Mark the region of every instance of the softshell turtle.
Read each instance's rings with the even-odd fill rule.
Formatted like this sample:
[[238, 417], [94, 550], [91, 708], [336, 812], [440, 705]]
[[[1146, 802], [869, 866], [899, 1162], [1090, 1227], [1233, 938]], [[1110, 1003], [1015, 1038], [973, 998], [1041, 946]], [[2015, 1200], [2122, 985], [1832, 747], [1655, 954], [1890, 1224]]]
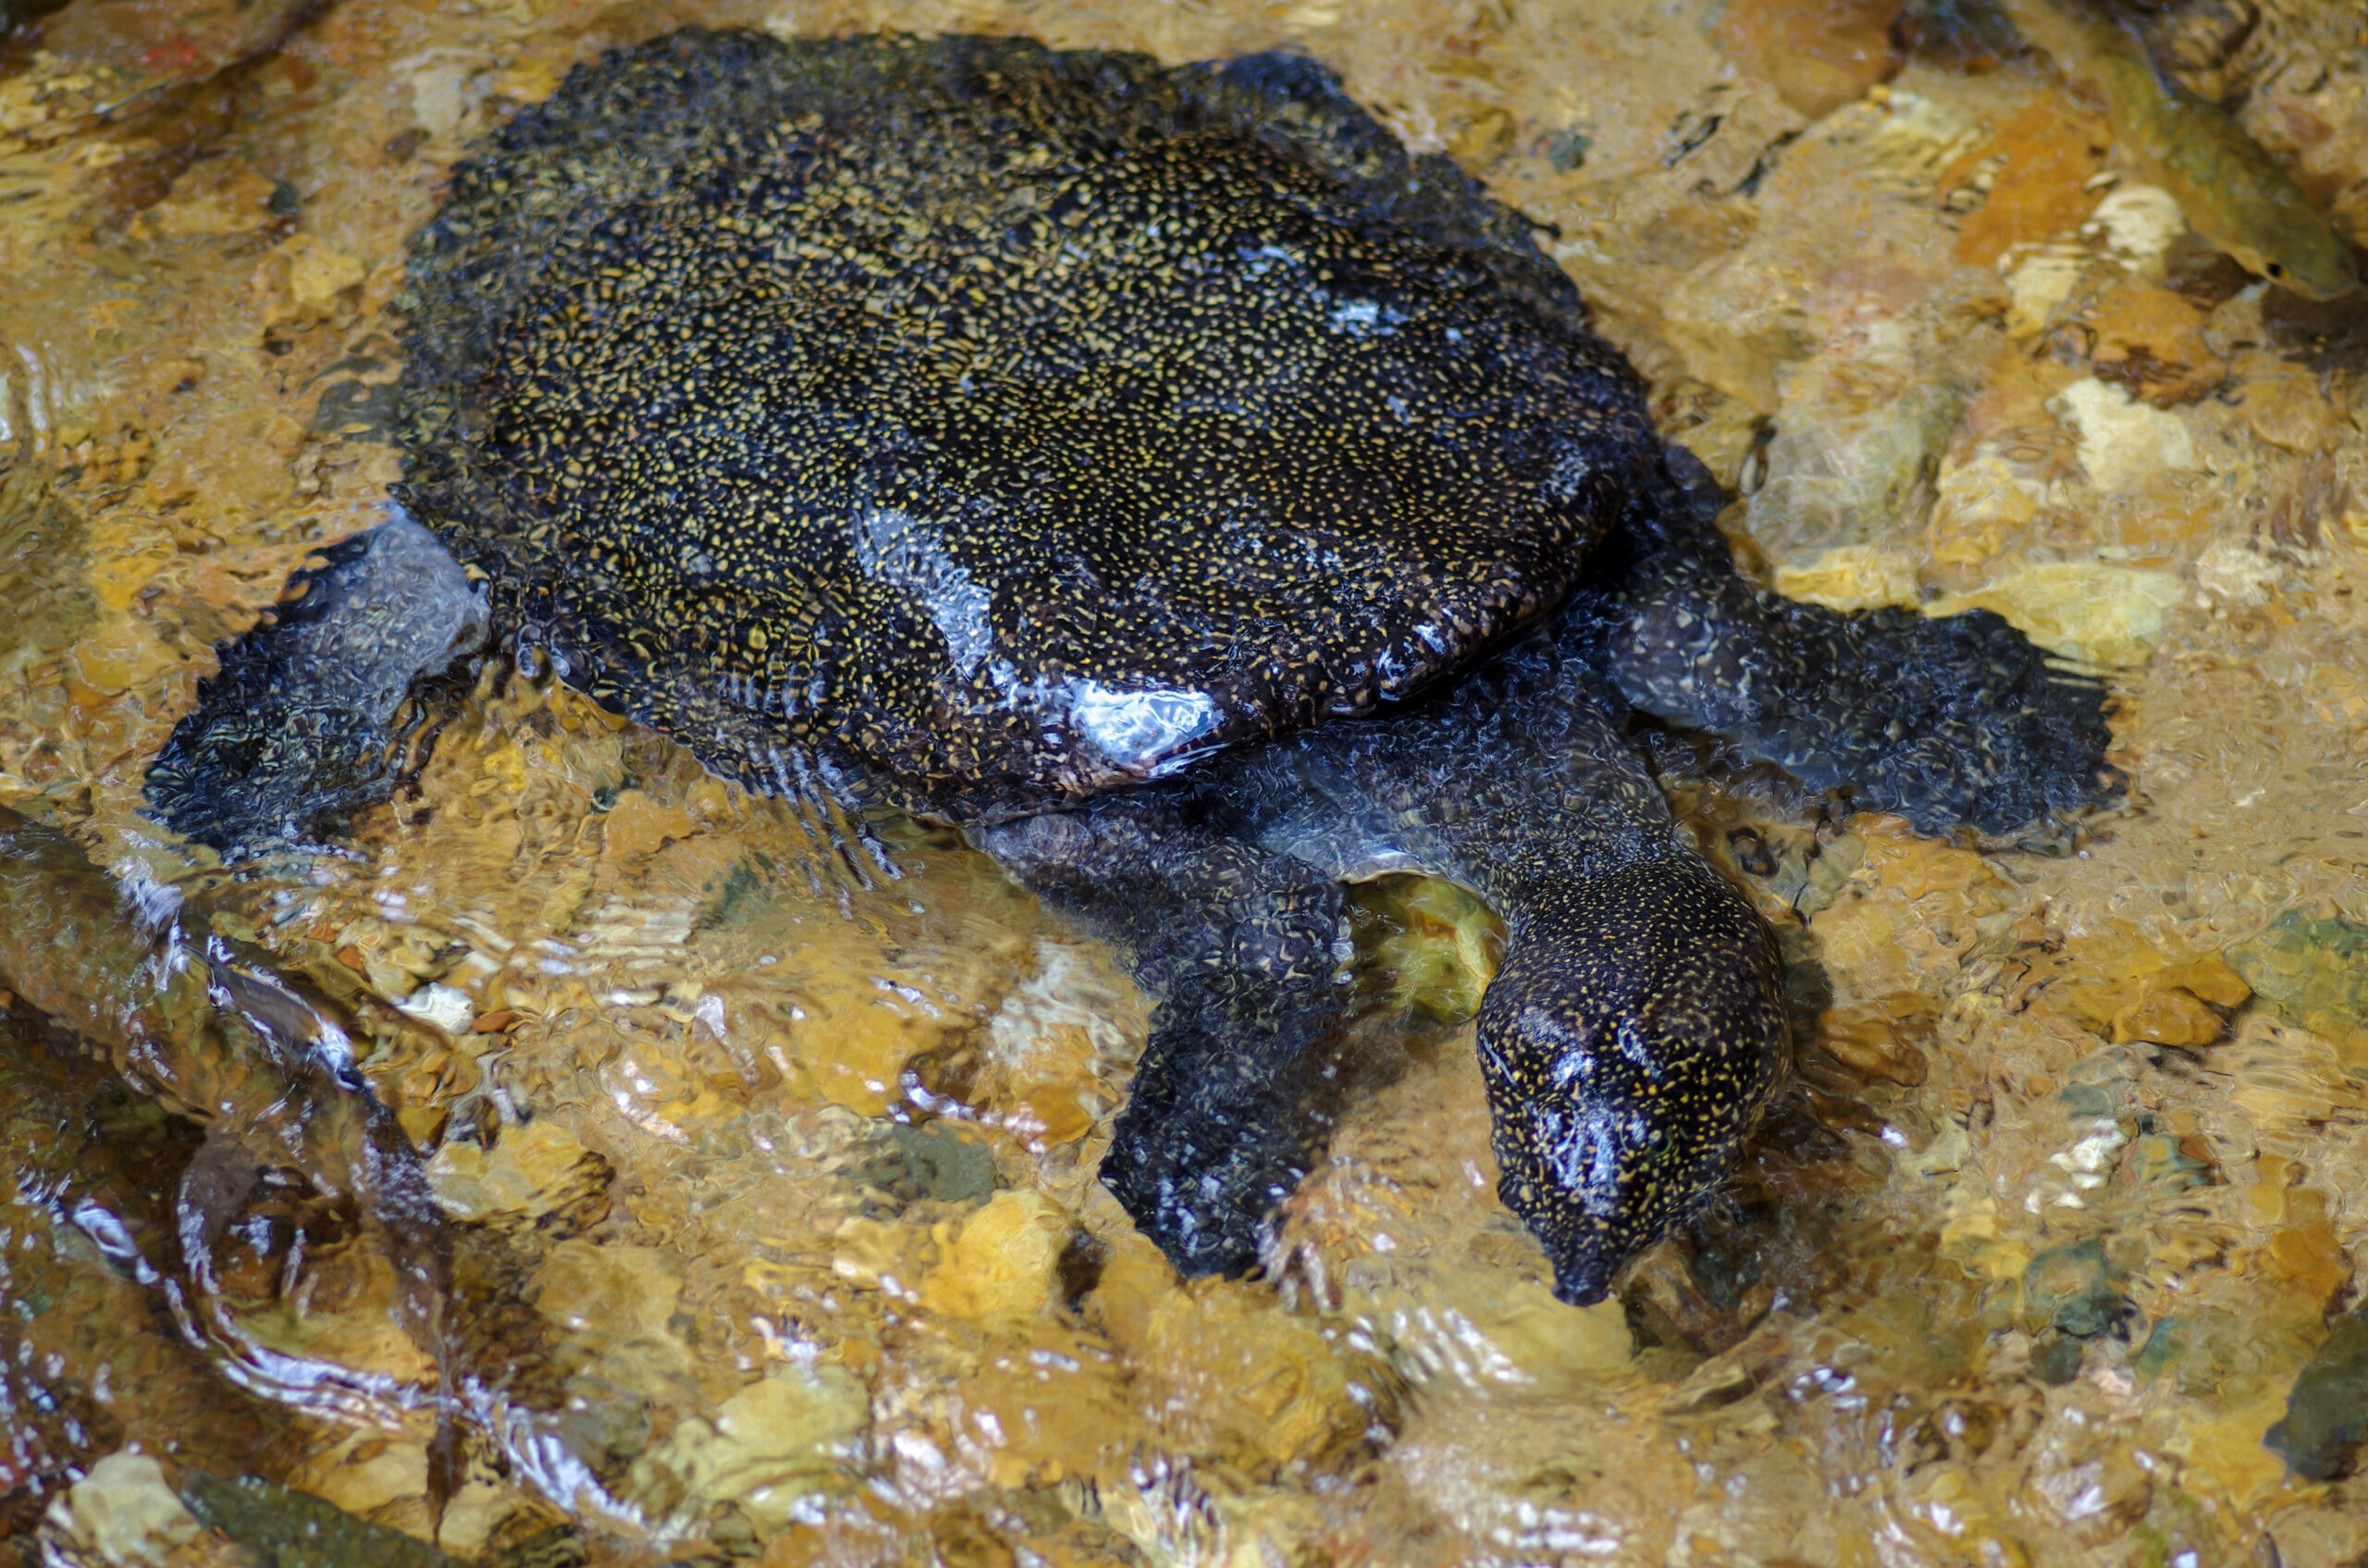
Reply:
[[801, 40], [686, 31], [607, 56], [478, 147], [411, 252], [399, 521], [337, 550], [288, 613], [233, 649], [154, 771], [154, 796], [182, 831], [223, 844], [299, 829], [308, 813], [383, 789], [398, 689], [494, 628], [500, 647], [681, 741], [710, 767], [761, 789], [954, 821], [1013, 875], [1117, 943], [1159, 1008], [1103, 1178], [1185, 1271], [1249, 1267], [1267, 1213], [1304, 1169], [1314, 1139], [1295, 1070], [1340, 1014], [1341, 880], [1409, 868], [1463, 883], [1502, 918], [1508, 945], [1477, 1020], [1505, 1200], [1544, 1243], [1564, 1300], [1598, 1301], [1621, 1263], [1708, 1200], [1782, 1077], [1789, 1048], [1775, 947], [1755, 907], [1685, 846], [1624, 728], [1634, 713], [1718, 732], [1735, 748], [1927, 825], [2006, 830], [2100, 796], [2103, 698], [1992, 615], [1843, 614], [1754, 594], [1711, 522], [1722, 499], [1700, 464], [1656, 438], [1637, 377], [1586, 327], [1580, 294], [1512, 214], [1442, 157], [1414, 158], [1312, 62], [1279, 54], [1172, 69], [1142, 57], [985, 38]]

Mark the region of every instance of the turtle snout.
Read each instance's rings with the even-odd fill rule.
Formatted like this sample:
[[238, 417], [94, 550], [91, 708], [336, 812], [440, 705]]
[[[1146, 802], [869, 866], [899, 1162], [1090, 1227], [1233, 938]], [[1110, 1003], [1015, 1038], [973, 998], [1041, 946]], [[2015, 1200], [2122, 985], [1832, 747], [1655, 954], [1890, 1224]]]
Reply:
[[1627, 1255], [1619, 1251], [1609, 1236], [1599, 1232], [1579, 1231], [1568, 1237], [1559, 1250], [1548, 1251], [1554, 1272], [1553, 1295], [1566, 1304], [1581, 1307], [1597, 1305], [1610, 1297], [1611, 1281]]
[[1620, 1267], [1694, 1210], [1729, 1175], [1749, 1104], [1702, 1118], [1684, 1114], [1654, 1097], [1671, 1087], [1665, 1076], [1637, 1072], [1615, 1044], [1587, 1038], [1550, 1015], [1531, 1007], [1511, 1020], [1513, 1038], [1494, 1040], [1484, 1058], [1524, 1060], [1546, 1070], [1520, 1076], [1489, 1074], [1494, 1104], [1494, 1144], [1501, 1173], [1498, 1194], [1536, 1237], [1553, 1268], [1555, 1295], [1572, 1305], [1588, 1305], [1604, 1300]]
[[1582, 1307], [1596, 1305], [1610, 1298], [1609, 1273], [1587, 1272], [1566, 1275], [1558, 1269], [1556, 1280], [1551, 1291], [1557, 1299], [1568, 1305]]

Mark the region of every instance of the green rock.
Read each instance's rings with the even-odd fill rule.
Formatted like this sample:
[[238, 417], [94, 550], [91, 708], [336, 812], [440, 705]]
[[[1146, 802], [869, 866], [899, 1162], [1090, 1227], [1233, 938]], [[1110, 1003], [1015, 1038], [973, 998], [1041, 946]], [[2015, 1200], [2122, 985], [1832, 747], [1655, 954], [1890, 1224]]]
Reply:
[[2031, 1373], [2041, 1383], [2051, 1387], [2059, 1387], [2070, 1382], [2078, 1375], [2083, 1356], [2083, 1340], [2069, 1334], [2050, 1332], [2037, 1342], [2030, 1357]]
[[848, 1174], [860, 1184], [881, 1192], [899, 1207], [925, 1199], [968, 1204], [982, 1203], [993, 1193], [996, 1182], [992, 1154], [984, 1145], [962, 1136], [938, 1122], [918, 1127], [894, 1123], [858, 1147], [857, 1160]]
[[1435, 1022], [1456, 1026], [1477, 1015], [1481, 999], [1501, 959], [1502, 925], [1480, 900], [1459, 885], [1432, 877], [1396, 875], [1350, 885], [1349, 895], [1361, 982], [1374, 994], [1359, 999], [1368, 1005], [1414, 1012]]
[[2299, 1374], [2289, 1396], [2287, 1417], [2268, 1429], [2263, 1440], [2297, 1477], [2314, 1481], [2328, 1480], [2339, 1475], [2368, 1433], [2368, 1311], [2356, 1311], [2337, 1320], [2324, 1343]]
[[53, 491], [51, 478], [25, 465], [0, 478], [0, 600], [15, 608], [0, 629], [0, 671], [12, 671], [61, 651], [95, 623], [99, 607], [85, 577], [84, 525], [81, 517]]
[[2038, 1253], [2025, 1270], [2023, 1313], [2024, 1324], [2035, 1334], [2050, 1327], [2078, 1340], [2092, 1337], [2116, 1327], [2128, 1319], [2133, 1309], [2114, 1282], [2115, 1273], [2105, 1254], [2102, 1240], [2093, 1238]]
[[2339, 919], [2315, 919], [2293, 909], [2278, 918], [2253, 939], [2225, 951], [2224, 958], [2256, 993], [2293, 1023], [2337, 1041], [2368, 1046], [2368, 926]]
[[2189, 1337], [2178, 1317], [2165, 1317], [2156, 1322], [2144, 1344], [2129, 1364], [2136, 1374], [2150, 1379], [2159, 1376], [2187, 1354], [2190, 1348]]
[[185, 1476], [180, 1492], [185, 1504], [198, 1519], [264, 1556], [267, 1568], [461, 1568], [460, 1561], [401, 1532], [363, 1521], [314, 1495], [253, 1476], [227, 1479], [195, 1470]]

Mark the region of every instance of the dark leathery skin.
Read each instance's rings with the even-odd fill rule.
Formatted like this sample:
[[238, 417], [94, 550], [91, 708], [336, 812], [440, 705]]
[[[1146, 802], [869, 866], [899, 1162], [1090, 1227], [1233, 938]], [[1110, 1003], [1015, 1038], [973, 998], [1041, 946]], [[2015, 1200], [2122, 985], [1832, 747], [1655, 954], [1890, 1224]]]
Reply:
[[1297, 1184], [1321, 1143], [1324, 1119], [1302, 1066], [1338, 1022], [1345, 992], [1338, 970], [1346, 950], [1341, 886], [1329, 872], [1223, 832], [1196, 809], [1190, 792], [1169, 787], [1105, 797], [1079, 809], [974, 829], [971, 837], [1019, 881], [1121, 949], [1140, 983], [1157, 999], [1152, 1030], [1102, 1168], [1104, 1182], [1184, 1273], [1242, 1273], [1255, 1265], [1264, 1248], [1266, 1216]]
[[[672, 735], [716, 771], [812, 804], [887, 803], [960, 823], [1018, 878], [1120, 946], [1158, 1009], [1104, 1179], [1181, 1269], [1240, 1272], [1261, 1256], [1269, 1210], [1321, 1146], [1326, 1114], [1311, 1067], [1339, 1016], [1338, 880], [1399, 866], [1464, 882], [1505, 920], [1509, 948], [1478, 1019], [1505, 1198], [1546, 1244], [1565, 1300], [1599, 1300], [1621, 1263], [1707, 1202], [1782, 1076], [1788, 1047], [1772, 940], [1748, 903], [1688, 850], [1622, 727], [1631, 709], [1720, 731], [1747, 751], [1936, 827], [2073, 809], [2105, 796], [2102, 691], [2056, 670], [1995, 617], [1844, 616], [1754, 593], [1710, 524], [1720, 499], [1697, 463], [1651, 435], [1634, 375], [1584, 327], [1578, 295], [1512, 216], [1442, 159], [1413, 159], [1314, 65], [1276, 56], [1199, 68], [983, 39], [798, 41], [687, 31], [607, 57], [488, 140], [413, 249], [401, 415], [405, 502], [484, 583], [496, 636], [581, 689]], [[308, 678], [303, 648], [343, 648], [354, 690], [400, 687], [422, 653], [372, 623], [370, 585], [339, 578], [313, 630], [242, 642], [175, 742], [174, 821], [283, 828], [285, 802], [366, 796], [394, 719], [356, 709], [347, 733], [297, 735], [244, 774], [254, 718]]]
[[1279, 58], [1167, 70], [1139, 56], [1055, 53], [1017, 39], [805, 41], [684, 31], [581, 70], [455, 171], [450, 201], [413, 245], [401, 422], [410, 505], [490, 581], [498, 617], [595, 697], [671, 730], [717, 769], [779, 789], [784, 747], [854, 763], [899, 806], [972, 820], [1018, 814], [1173, 771], [1220, 747], [1402, 697], [1558, 602], [1653, 444], [1634, 373], [1584, 328], [1579, 297], [1510, 216], [1443, 159], [1413, 160], [1313, 66]]
[[1744, 1140], [1783, 1080], [1791, 1055], [1775, 941], [1748, 901], [1690, 852], [1622, 865], [1596, 877], [1534, 889], [1525, 902], [1525, 922], [1483, 999], [1477, 1031], [1503, 1201], [1529, 1225], [1554, 1265], [1557, 1295], [1576, 1305], [1603, 1300], [1622, 1265], [1706, 1205], [1735, 1166]]

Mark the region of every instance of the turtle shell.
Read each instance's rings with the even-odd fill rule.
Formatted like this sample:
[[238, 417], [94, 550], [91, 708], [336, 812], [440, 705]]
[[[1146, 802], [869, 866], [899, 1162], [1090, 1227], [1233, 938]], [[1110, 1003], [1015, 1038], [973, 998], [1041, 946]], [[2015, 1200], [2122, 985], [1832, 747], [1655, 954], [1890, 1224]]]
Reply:
[[794, 788], [808, 763], [857, 770], [906, 808], [964, 820], [1012, 816], [1173, 772], [1226, 747], [1403, 698], [1554, 606], [1654, 445], [1634, 375], [1585, 327], [1580, 296], [1514, 216], [1441, 157], [1414, 158], [1314, 65], [1286, 55], [1168, 69], [1147, 58], [987, 38], [800, 40], [684, 31], [582, 67], [454, 170], [449, 199], [411, 252], [400, 499], [488, 584], [496, 617], [574, 686], [678, 737], [712, 767], [763, 787]]

